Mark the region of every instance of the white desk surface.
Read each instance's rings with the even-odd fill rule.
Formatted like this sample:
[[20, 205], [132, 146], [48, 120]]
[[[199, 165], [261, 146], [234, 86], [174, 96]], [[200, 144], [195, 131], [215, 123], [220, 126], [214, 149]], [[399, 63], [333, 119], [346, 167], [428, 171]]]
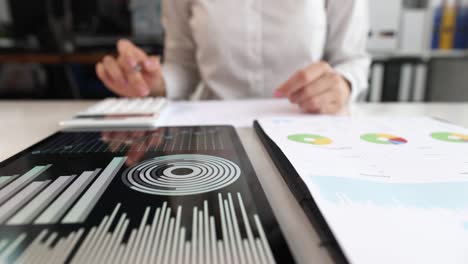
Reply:
[[[0, 160], [3, 160], [54, 132], [60, 129], [57, 122], [70, 118], [73, 114], [90, 106], [97, 101], [0, 101]], [[298, 109], [284, 100], [247, 100], [249, 101], [209, 102], [184, 102], [172, 103], [168, 110], [170, 114], [165, 123], [169, 125], [218, 124], [232, 124], [237, 126], [250, 127], [254, 118], [278, 115], [302, 115]], [[359, 104], [352, 106], [349, 111], [352, 116], [376, 116], [383, 115], [390, 116], [394, 115], [405, 116], [424, 115], [436, 117], [464, 126], [468, 128], [468, 103], [464, 104]]]
[[[248, 154], [252, 161], [258, 176], [296, 259], [300, 263], [331, 263], [326, 251], [319, 246], [317, 235], [300, 208], [260, 143], [251, 127], [252, 121], [256, 118], [279, 115], [286, 116], [304, 115], [296, 107], [291, 105], [285, 100], [250, 100], [244, 101], [210, 102], [182, 102], [172, 103], [169, 107], [165, 125], [209, 125], [230, 124], [236, 126]], [[95, 101], [0, 101], [0, 161], [5, 159], [60, 129], [58, 125], [58, 121], [70, 118], [73, 114], [95, 103]], [[430, 116], [440, 118], [468, 128], [468, 103], [466, 104], [359, 104], [351, 106], [347, 114], [354, 116]]]

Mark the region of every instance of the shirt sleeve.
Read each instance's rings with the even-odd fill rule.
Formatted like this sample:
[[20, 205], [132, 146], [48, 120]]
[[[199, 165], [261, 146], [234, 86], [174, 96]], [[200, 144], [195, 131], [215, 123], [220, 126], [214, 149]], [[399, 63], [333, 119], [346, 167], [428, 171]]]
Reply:
[[166, 94], [169, 99], [186, 99], [192, 94], [200, 80], [200, 76], [195, 56], [195, 46], [189, 22], [191, 17], [190, 0], [162, 0], [162, 23], [165, 30], [164, 51], [164, 60], [162, 68], [162, 73], [166, 87]]
[[351, 100], [355, 101], [361, 93], [362, 93], [368, 88], [368, 77], [370, 62], [370, 58], [367, 52], [367, 43], [369, 28], [369, 10], [367, 0], [327, 0], [327, 37], [324, 57], [327, 62], [351, 84]]

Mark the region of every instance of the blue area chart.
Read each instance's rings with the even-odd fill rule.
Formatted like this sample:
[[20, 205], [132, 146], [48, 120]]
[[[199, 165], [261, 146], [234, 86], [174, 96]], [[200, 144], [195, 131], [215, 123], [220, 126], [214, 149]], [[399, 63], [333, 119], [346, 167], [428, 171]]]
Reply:
[[[340, 195], [347, 197], [352, 203], [371, 203], [378, 206], [383, 206], [390, 207], [398, 205], [407, 207], [427, 209], [433, 209], [438, 208], [452, 210], [468, 208], [468, 182], [406, 183], [390, 183], [376, 182], [367, 180], [342, 178], [338, 177], [316, 176], [311, 178], [312, 181], [319, 189], [321, 196], [332, 203], [339, 203], [340, 199]], [[468, 229], [468, 222], [464, 227]]]

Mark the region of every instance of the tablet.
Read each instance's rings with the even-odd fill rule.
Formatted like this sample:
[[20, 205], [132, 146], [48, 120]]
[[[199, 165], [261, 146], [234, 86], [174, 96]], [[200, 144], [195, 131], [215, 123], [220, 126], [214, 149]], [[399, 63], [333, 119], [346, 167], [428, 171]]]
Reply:
[[155, 129], [83, 131], [59, 132], [8, 159], [0, 164], [0, 262], [15, 263], [36, 261], [47, 263], [253, 263], [290, 263], [294, 261], [284, 237], [243, 147], [233, 127], [223, 126], [204, 126], [200, 127], [163, 127]]

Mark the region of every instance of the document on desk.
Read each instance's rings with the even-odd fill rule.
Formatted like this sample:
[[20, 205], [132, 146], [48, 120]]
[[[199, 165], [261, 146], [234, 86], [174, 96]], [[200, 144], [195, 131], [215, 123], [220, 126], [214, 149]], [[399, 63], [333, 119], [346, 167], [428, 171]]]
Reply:
[[261, 129], [278, 147], [294, 168], [310, 193], [313, 201], [323, 217], [346, 259], [352, 263], [468, 263], [468, 129], [427, 117], [390, 118], [312, 117], [295, 118], [271, 118], [258, 120]]

